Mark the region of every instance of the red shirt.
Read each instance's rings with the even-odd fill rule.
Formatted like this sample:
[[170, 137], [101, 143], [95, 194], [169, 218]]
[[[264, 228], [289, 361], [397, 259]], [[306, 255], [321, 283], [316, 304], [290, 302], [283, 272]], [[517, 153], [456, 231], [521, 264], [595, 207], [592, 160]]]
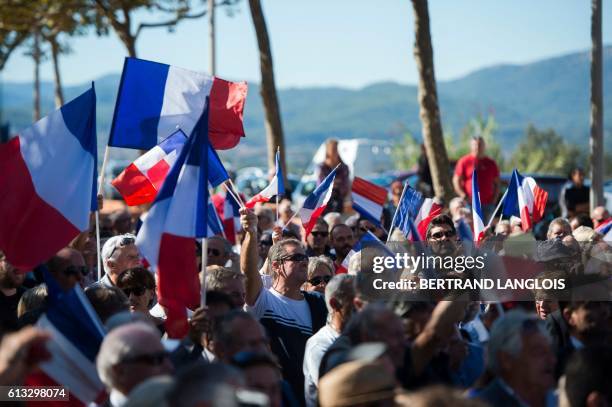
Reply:
[[475, 167], [477, 172], [480, 194], [481, 204], [493, 204], [494, 182], [500, 175], [499, 170], [495, 161], [488, 157], [483, 157], [479, 159], [470, 154], [460, 158], [455, 167], [455, 175], [463, 178], [463, 183], [462, 187], [470, 199], [472, 198], [472, 174]]

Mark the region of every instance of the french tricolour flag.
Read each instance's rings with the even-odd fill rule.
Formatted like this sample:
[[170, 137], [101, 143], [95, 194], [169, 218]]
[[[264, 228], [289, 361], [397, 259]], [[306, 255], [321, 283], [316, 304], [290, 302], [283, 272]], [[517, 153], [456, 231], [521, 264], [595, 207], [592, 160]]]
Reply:
[[[395, 215], [392, 226], [400, 229], [406, 237], [413, 241], [426, 240], [426, 231], [429, 224], [434, 217], [439, 215], [442, 211], [442, 206], [434, 201], [430, 198], [424, 198], [421, 193], [406, 184]], [[412, 221], [418, 230], [419, 237], [413, 236], [412, 230], [415, 229], [411, 226], [409, 221]]]
[[526, 231], [530, 229], [532, 225], [540, 221], [543, 217], [548, 197], [548, 192], [538, 186], [536, 182], [533, 178], [523, 176], [514, 168], [512, 175], [504, 200], [502, 212], [505, 217], [517, 216], [521, 218], [521, 225], [523, 230]]
[[381, 226], [381, 218], [383, 211], [383, 207], [387, 198], [387, 190], [363, 179], [358, 177], [355, 177], [352, 184], [352, 207], [363, 217], [367, 219], [376, 225]]
[[136, 243], [141, 253], [157, 273], [158, 291], [158, 300], [167, 310], [166, 330], [171, 338], [182, 338], [188, 331], [186, 308], [194, 309], [200, 304], [200, 286], [196, 261], [196, 239], [208, 236], [209, 199], [208, 184], [208, 109], [206, 109], [170, 171], [147, 216], [137, 235]]
[[280, 163], [280, 152], [278, 151], [276, 152], [275, 161], [276, 173], [269, 185], [260, 192], [254, 196], [244, 205], [248, 208], [253, 208], [257, 202], [267, 202], [273, 197], [277, 195], [281, 195], [285, 193], [283, 181], [283, 177], [282, 170]]
[[187, 134], [191, 134], [209, 98], [209, 140], [216, 149], [228, 149], [234, 147], [244, 135], [242, 119], [247, 90], [246, 82], [230, 82], [202, 73], [195, 72], [164, 64], [133, 58], [126, 58], [121, 79], [108, 146], [139, 149], [150, 149], [157, 145], [159, 139], [164, 138], [175, 131], [178, 126]]
[[226, 239], [235, 245], [236, 243], [236, 234], [241, 231], [240, 215], [239, 211], [240, 205], [233, 197], [230, 193], [226, 192], [226, 193], [223, 205], [223, 225]]
[[[185, 134], [182, 130], [178, 130], [132, 163], [110, 183], [121, 193], [128, 206], [153, 202], [171, 167], [174, 163], [187, 139]], [[209, 182], [213, 188], [228, 180], [229, 176], [214, 148], [209, 145], [208, 150]]]
[[309, 235], [317, 220], [324, 211], [328, 202], [331, 197], [337, 168], [335, 168], [315, 189], [305, 200], [303, 206], [300, 210], [299, 215], [303, 226], [306, 232], [305, 237]]
[[52, 337], [46, 344], [47, 350], [51, 355], [51, 359], [41, 364], [41, 371], [27, 376], [25, 384], [29, 386], [64, 386], [69, 390], [71, 402], [76, 397], [84, 406], [94, 401], [100, 403], [106, 399], [105, 387], [98, 377], [95, 362], [97, 354], [105, 333], [103, 326], [79, 285], [75, 286], [72, 290], [64, 292], [50, 274], [45, 271], [45, 280], [48, 292], [46, 313], [39, 319], [36, 325], [40, 328], [50, 332]]
[[341, 264], [335, 274], [340, 274], [347, 273], [348, 271], [350, 260], [356, 253], [360, 252], [363, 248], [376, 246], [381, 247], [391, 256], [394, 254], [385, 246], [383, 242], [378, 239], [372, 232], [368, 231], [363, 234], [360, 240], [354, 245]]
[[94, 86], [89, 90], [37, 122], [4, 145], [0, 145], [0, 248], [6, 255], [9, 262], [20, 270], [29, 270], [47, 260], [80, 233], [89, 228], [89, 213], [97, 208], [96, 192], [97, 168], [96, 122], [95, 112], [96, 100]]
[[165, 139], [159, 144], [138, 158], [116, 177], [111, 183], [121, 194], [128, 206], [138, 205], [153, 202], [170, 168], [174, 163], [187, 139], [187, 137], [184, 132], [178, 130]]
[[474, 170], [472, 176], [472, 210], [473, 226], [474, 230], [473, 237], [474, 241], [479, 242], [484, 238], [485, 229], [482, 212], [481, 205], [479, 189], [476, 170]]

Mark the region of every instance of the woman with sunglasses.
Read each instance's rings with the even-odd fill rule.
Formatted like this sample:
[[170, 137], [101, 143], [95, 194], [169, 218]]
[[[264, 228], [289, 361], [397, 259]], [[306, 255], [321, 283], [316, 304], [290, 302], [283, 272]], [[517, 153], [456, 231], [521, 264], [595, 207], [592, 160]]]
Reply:
[[307, 280], [303, 287], [307, 291], [317, 291], [324, 295], [326, 284], [330, 281], [334, 274], [334, 268], [330, 259], [325, 256], [319, 256], [315, 257], [310, 257], [309, 260], [307, 275]]
[[152, 322], [157, 326], [159, 330], [163, 332], [163, 320], [155, 317], [148, 312], [154, 304], [156, 286], [154, 277], [152, 273], [142, 267], [135, 267], [124, 271], [117, 277], [117, 287], [121, 289], [129, 299], [130, 309], [131, 312], [139, 312], [151, 318]]

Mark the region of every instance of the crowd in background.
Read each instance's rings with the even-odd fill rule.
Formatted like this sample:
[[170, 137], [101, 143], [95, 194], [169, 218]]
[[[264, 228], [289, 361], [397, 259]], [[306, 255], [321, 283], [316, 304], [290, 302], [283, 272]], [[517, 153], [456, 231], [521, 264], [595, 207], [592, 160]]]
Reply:
[[[98, 280], [95, 233], [83, 233], [42, 266], [25, 274], [16, 271], [0, 252], [0, 324], [4, 336], [0, 349], [0, 385], [22, 385], [46, 356], [42, 351], [31, 357], [50, 334], [33, 327], [45, 312], [47, 291], [43, 275], [48, 272], [65, 291], [80, 285], [107, 331], [96, 358], [96, 369], [110, 396], [104, 406], [230, 406], [234, 405], [309, 406], [486, 406], [612, 406], [612, 317], [609, 290], [612, 250], [596, 228], [612, 220], [603, 206], [588, 214], [588, 187], [584, 186], [584, 172], [576, 168], [562, 194], [562, 215], [545, 224], [546, 236], [537, 241], [531, 231], [524, 232], [518, 218], [499, 221], [487, 230], [483, 248], [501, 255], [511, 255], [512, 242], [533, 242], [533, 253], [519, 255], [542, 266], [546, 276], [561, 276], [578, 282], [570, 293], [535, 289], [530, 300], [486, 303], [460, 293], [447, 293], [435, 298], [417, 300], [399, 295], [381, 296], [372, 290], [374, 252], [364, 252], [344, 270], [342, 262], [365, 233], [371, 232], [383, 241], [406, 242], [403, 235], [344, 212], [350, 189], [349, 172], [332, 141], [320, 170], [321, 179], [339, 164], [333, 195], [326, 211], [306, 237], [299, 223], [291, 221], [294, 209], [289, 199], [280, 201], [277, 221], [273, 205], [259, 205], [253, 210], [241, 209], [241, 227], [236, 246], [221, 236], [207, 238], [206, 306], [189, 311], [189, 335], [178, 342], [165, 339], [165, 309], [156, 303], [156, 277], [144, 266], [134, 241], [137, 223], [128, 210], [119, 210], [101, 218], [101, 276]], [[456, 228], [461, 220], [471, 226], [471, 173], [475, 169], [483, 186], [480, 190], [486, 220], [492, 214], [500, 192], [499, 171], [494, 161], [486, 157], [484, 141], [475, 138], [471, 153], [457, 163], [452, 181], [458, 196], [448, 203], [448, 209], [429, 223], [425, 238], [433, 253], [456, 256], [464, 252]], [[404, 187], [400, 181], [391, 184], [389, 201], [383, 216], [391, 219]], [[423, 270], [407, 270], [415, 279], [424, 278]], [[432, 179], [422, 178], [425, 190]]]

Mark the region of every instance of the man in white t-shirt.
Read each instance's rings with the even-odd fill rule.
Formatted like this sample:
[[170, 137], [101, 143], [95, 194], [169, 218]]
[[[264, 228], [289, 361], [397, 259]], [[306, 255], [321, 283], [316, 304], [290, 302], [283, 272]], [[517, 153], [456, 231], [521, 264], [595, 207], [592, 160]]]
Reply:
[[339, 336], [348, 321], [353, 313], [353, 300], [355, 296], [354, 276], [346, 274], [335, 275], [325, 288], [325, 301], [328, 311], [328, 323], [307, 341], [304, 358], [303, 369], [305, 380], [305, 395], [306, 405], [316, 407], [317, 401], [319, 370], [321, 360], [324, 354], [331, 345]]
[[269, 250], [268, 259], [272, 273], [272, 286], [268, 289], [264, 289], [258, 267], [257, 232], [257, 218], [251, 210], [241, 209], [241, 221], [245, 236], [241, 251], [241, 271], [245, 274], [247, 310], [257, 318], [266, 329], [272, 350], [279, 360], [281, 365], [284, 379], [290, 384], [297, 398], [303, 401], [304, 391], [303, 360], [306, 342], [310, 336], [325, 324], [327, 313], [323, 297], [318, 293], [308, 293], [300, 290], [307, 278], [308, 259], [300, 242], [295, 239], [285, 239], [274, 244]]

